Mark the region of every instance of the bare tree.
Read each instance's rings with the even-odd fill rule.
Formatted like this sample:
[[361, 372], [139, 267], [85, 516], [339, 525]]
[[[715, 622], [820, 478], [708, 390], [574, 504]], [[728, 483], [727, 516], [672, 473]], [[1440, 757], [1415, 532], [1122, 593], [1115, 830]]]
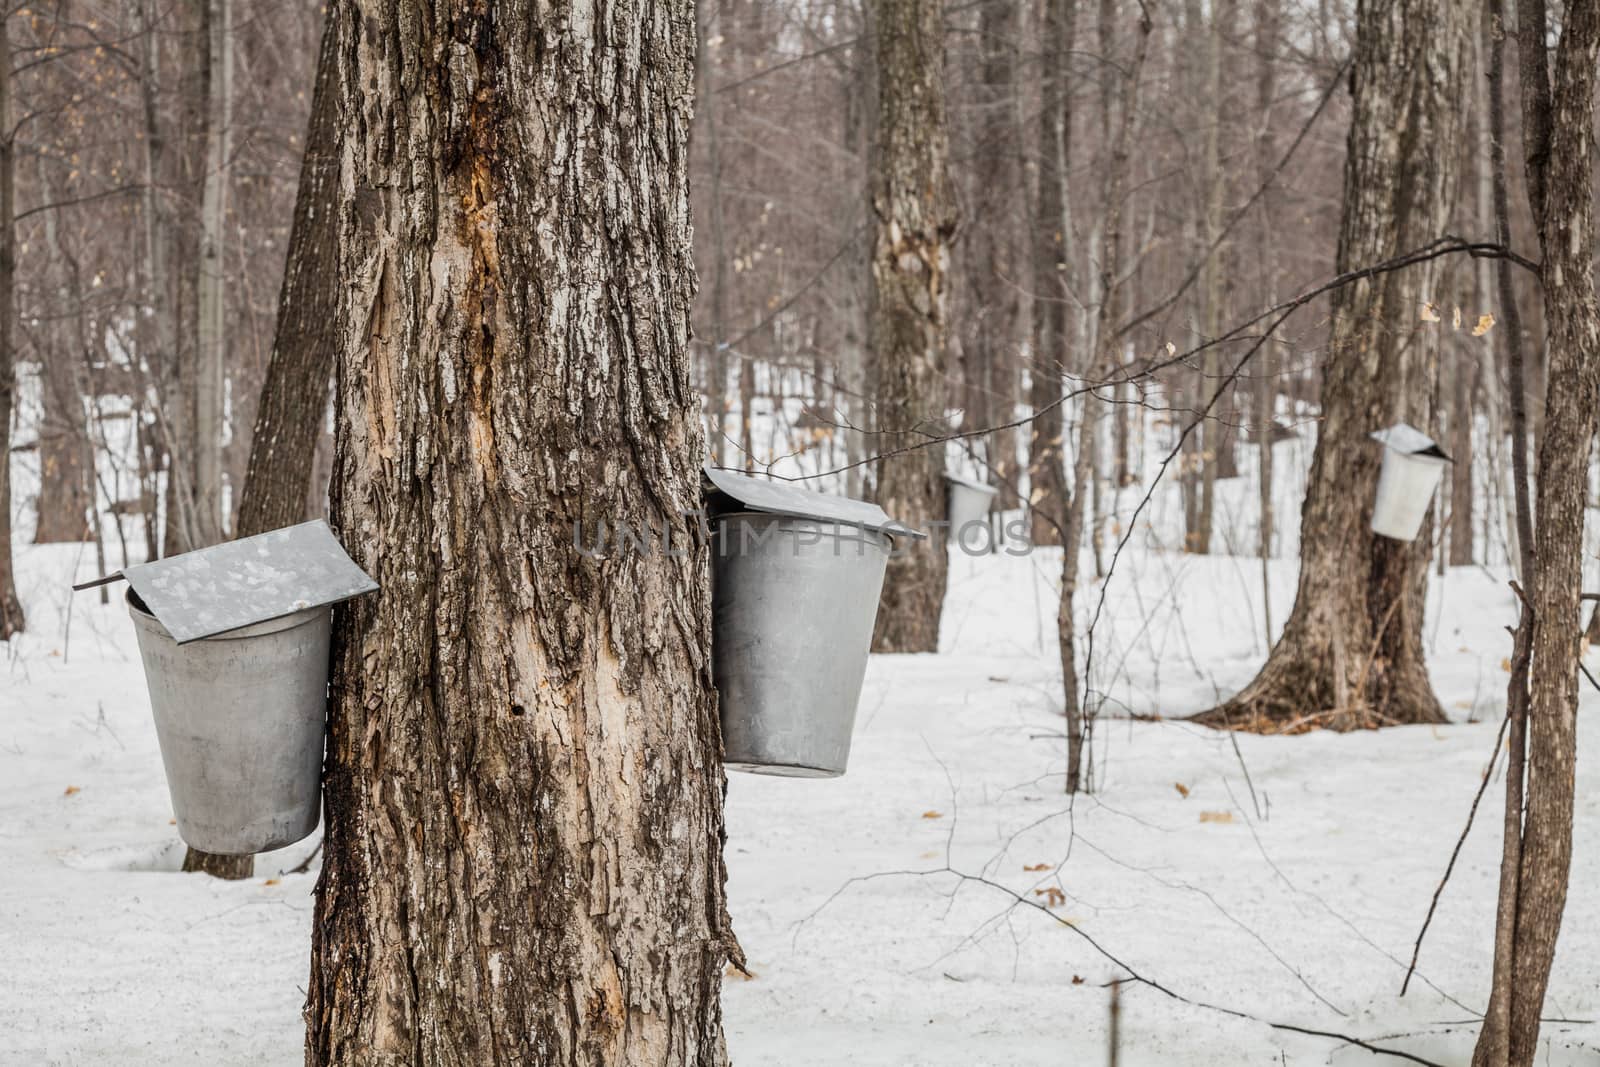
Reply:
[[1073, 290], [1070, 216], [1070, 163], [1072, 156], [1073, 111], [1067, 85], [1068, 61], [1073, 52], [1077, 9], [1076, 0], [1044, 0], [1040, 38], [1048, 66], [1042, 79], [1037, 151], [1038, 171], [1033, 238], [1032, 365], [1030, 377], [1030, 403], [1035, 414], [1030, 430], [1028, 461], [1033, 544], [1059, 545], [1066, 497], [1061, 380], [1069, 363], [1070, 331], [1068, 313]]
[[[1259, 676], [1234, 698], [1197, 718], [1211, 725], [1262, 729], [1347, 728], [1445, 720], [1427, 675], [1420, 639], [1429, 544], [1398, 542], [1369, 532], [1380, 455], [1367, 433], [1400, 420], [1428, 425], [1433, 387], [1415, 341], [1421, 304], [1431, 296], [1434, 272], [1426, 266], [1355, 283], [1334, 293], [1328, 362], [1323, 373], [1321, 426], [1301, 516], [1301, 567], [1295, 607]], [[1375, 263], [1440, 236], [1452, 214], [1458, 153], [1435, 148], [1454, 144], [1462, 82], [1466, 13], [1459, 0], [1404, 0], [1359, 6], [1338, 271]]]
[[[1543, 252], [1541, 270], [1550, 353], [1538, 467], [1537, 521], [1528, 524], [1526, 495], [1518, 501], [1523, 530], [1537, 529], [1524, 608], [1508, 710], [1513, 717], [1493, 984], [1490, 1005], [1473, 1059], [1479, 1067], [1522, 1067], [1535, 1063], [1540, 1019], [1565, 906], [1571, 864], [1581, 623], [1582, 544], [1590, 448], [1600, 417], [1600, 308], [1596, 301], [1592, 146], [1596, 65], [1600, 58], [1600, 6], [1568, 4], [1552, 61], [1547, 44], [1546, 10], [1541, 0], [1525, 0], [1518, 8], [1523, 137], [1528, 196]], [[1491, 115], [1499, 111], [1501, 26], [1495, 25]], [[1496, 211], [1503, 241], [1508, 234], [1502, 184]], [[1517, 448], [1522, 448], [1522, 405], [1514, 403]], [[1510, 289], [1509, 272], [1501, 274], [1502, 295]], [[1497, 1], [1489, 9], [1497, 24], [1502, 15]]]
[[318, 441], [322, 435], [339, 334], [337, 159], [338, 137], [335, 37], [324, 25], [318, 58], [315, 84], [269, 363], [257, 410], [247, 473], [239, 508], [237, 531], [243, 537], [302, 521], [306, 517], [308, 490], [312, 490]]
[[[962, 426], [996, 426], [1015, 418], [1017, 370], [1022, 328], [1022, 244], [1018, 230], [1020, 204], [1025, 203], [1020, 165], [1021, 135], [1016, 95], [1016, 73], [1022, 4], [1017, 0], [987, 0], [978, 10], [978, 76], [971, 113], [973, 162], [963, 224], [961, 278], [967, 283], [959, 301], [964, 387]], [[1000, 491], [995, 505], [1002, 509], [1016, 507], [1014, 487], [1018, 462], [1018, 434], [1013, 428], [990, 432], [983, 443], [984, 455]]]
[[[1266, 307], [1276, 306], [1278, 299], [1277, 237], [1275, 223], [1276, 198], [1272, 188], [1273, 108], [1277, 82], [1277, 53], [1281, 45], [1282, 15], [1280, 0], [1257, 0], [1254, 31], [1258, 65], [1256, 99], [1259, 126], [1256, 138], [1256, 169], [1263, 190], [1259, 206], [1258, 251]], [[1253, 375], [1252, 401], [1258, 461], [1258, 554], [1261, 566], [1264, 634], [1269, 645], [1273, 638], [1270, 567], [1275, 520], [1273, 490], [1276, 387], [1271, 350], [1259, 353]]]
[[[913, 447], [944, 427], [947, 283], [955, 219], [950, 197], [943, 64], [942, 4], [937, 0], [877, 0], [875, 33], [879, 92], [878, 139], [872, 193], [874, 223], [872, 345], [875, 361], [879, 450], [889, 454], [879, 464], [877, 494], [880, 504], [900, 521], [916, 529], [944, 516], [943, 454], [938, 448]], [[890, 559], [872, 645], [879, 652], [936, 652], [948, 561], [942, 537]]]
[[[1102, 241], [1099, 268], [1099, 301], [1096, 310], [1095, 349], [1085, 376], [1092, 381], [1105, 376], [1116, 364], [1119, 344], [1114, 327], [1121, 317], [1122, 243], [1126, 196], [1141, 77], [1154, 24], [1148, 8], [1140, 5], [1132, 57], [1103, 87], [1102, 116], [1108, 152], [1103, 191]], [[1081, 694], [1075, 654], [1075, 597], [1088, 501], [1094, 470], [1096, 433], [1100, 402], [1094, 392], [1086, 392], [1080, 410], [1072, 486], [1062, 518], [1062, 572], [1058, 603], [1058, 651], [1067, 724], [1066, 792], [1075, 793], [1085, 785], [1085, 760], [1094, 713], [1085, 685]], [[1102, 57], [1114, 54], [1117, 0], [1100, 0], [1097, 29]]]
[[[344, 0], [333, 5], [341, 115], [338, 391], [333, 523], [382, 590], [337, 615], [327, 765], [325, 861], [318, 887], [306, 1021], [308, 1064], [725, 1064], [719, 997], [722, 967], [734, 947], [724, 905], [719, 734], [711, 679], [708, 557], [695, 520], [704, 437], [690, 379], [688, 158], [695, 27], [689, 6], [630, 8], [583, 20], [526, 0], [439, 13], [418, 0], [378, 9]], [[586, 557], [573, 530], [602, 523], [671, 531], [672, 549]]]
[[11, 87], [12, 52], [9, 31], [9, 10], [0, 9], [0, 640], [7, 640], [25, 628], [25, 619], [16, 588], [11, 542], [10, 444], [15, 392], [14, 323], [16, 272], [15, 213], [16, 129], [12, 122]]
[[199, 257], [193, 263], [196, 319], [192, 409], [194, 422], [192, 475], [193, 537], [199, 540], [195, 547], [216, 543], [224, 538], [222, 490], [222, 444], [225, 401], [226, 291], [224, 261], [229, 177], [231, 168], [233, 51], [232, 0], [205, 0], [205, 84], [204, 165], [201, 186]]

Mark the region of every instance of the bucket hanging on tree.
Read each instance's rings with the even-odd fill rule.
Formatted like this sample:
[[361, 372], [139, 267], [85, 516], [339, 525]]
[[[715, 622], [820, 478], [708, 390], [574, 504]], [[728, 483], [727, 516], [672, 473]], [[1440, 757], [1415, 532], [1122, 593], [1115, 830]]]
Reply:
[[75, 588], [86, 588], [120, 578], [129, 580], [128, 605], [134, 622], [178, 831], [186, 843], [208, 853], [243, 856], [283, 847], [309, 835], [319, 823], [332, 604], [375, 590], [377, 586], [346, 554], [326, 522], [315, 521], [137, 566]]
[[817, 493], [727, 472], [707, 470], [707, 510], [710, 519], [714, 624], [713, 675], [719, 694], [725, 765], [731, 769], [793, 777], [833, 777], [844, 774], [887, 562], [898, 541], [902, 549], [927, 535], [897, 525], [876, 504]]
[[990, 512], [998, 491], [996, 487], [947, 471], [944, 476], [947, 489], [947, 516], [951, 541], [957, 544], [969, 555], [980, 555], [995, 552], [996, 539], [990, 526]]
[[1384, 445], [1385, 449], [1370, 526], [1374, 533], [1402, 541], [1413, 541], [1417, 537], [1445, 465], [1453, 462], [1431, 438], [1408, 424], [1398, 423], [1390, 428], [1372, 433], [1371, 437]]

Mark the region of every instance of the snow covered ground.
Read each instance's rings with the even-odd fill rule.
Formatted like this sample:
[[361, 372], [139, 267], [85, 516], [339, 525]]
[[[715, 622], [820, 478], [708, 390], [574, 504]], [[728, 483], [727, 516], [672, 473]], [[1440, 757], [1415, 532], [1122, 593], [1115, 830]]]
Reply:
[[[735, 776], [728, 795], [730, 907], [755, 977], [729, 977], [724, 1010], [736, 1064], [1097, 1064], [1107, 1062], [1110, 980], [1136, 972], [1154, 984], [1121, 987], [1121, 1064], [1371, 1063], [1371, 1054], [1340, 1039], [1272, 1029], [1268, 1022], [1348, 1035], [1444, 1064], [1466, 1063], [1489, 981], [1501, 793], [1494, 783], [1441, 904], [1408, 995], [1397, 996], [1414, 938], [1491, 751], [1503, 698], [1512, 606], [1502, 578], [1472, 567], [1433, 583], [1427, 634], [1435, 687], [1457, 726], [1237, 740], [1173, 720], [1246, 682], [1264, 653], [1258, 564], [1230, 557], [1199, 558], [1141, 547], [1119, 562], [1096, 639], [1095, 680], [1110, 696], [1095, 748], [1097, 793], [1070, 805], [1062, 794], [1063, 727], [1053, 628], [1056, 556], [954, 558], [941, 655], [875, 658], [868, 673], [848, 776], [823, 782]], [[17, 546], [30, 632], [10, 645], [0, 682], [0, 1064], [299, 1064], [314, 873], [291, 874], [313, 842], [259, 859], [254, 880], [232, 884], [175, 872], [181, 858], [129, 622], [119, 602], [66, 593], [70, 578], [92, 574], [92, 549]], [[1548, 1064], [1600, 1063], [1600, 838], [1600, 760], [1579, 760], [1576, 862], [1547, 1014]], [[1293, 562], [1273, 564], [1274, 619], [1282, 623], [1292, 598]], [[1600, 699], [1586, 691], [1580, 733], [1600, 722]]]

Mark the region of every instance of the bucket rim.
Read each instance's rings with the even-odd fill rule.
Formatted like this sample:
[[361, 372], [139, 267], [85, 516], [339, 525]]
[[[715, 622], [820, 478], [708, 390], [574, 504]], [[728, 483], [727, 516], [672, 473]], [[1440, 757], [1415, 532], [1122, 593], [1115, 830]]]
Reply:
[[[330, 611], [331, 605], [306, 609], [202, 638], [185, 644], [251, 639], [293, 629], [316, 622], [320, 616]], [[143, 603], [131, 587], [126, 590], [124, 599], [130, 615], [136, 626], [167, 640], [176, 642], [171, 633]]]

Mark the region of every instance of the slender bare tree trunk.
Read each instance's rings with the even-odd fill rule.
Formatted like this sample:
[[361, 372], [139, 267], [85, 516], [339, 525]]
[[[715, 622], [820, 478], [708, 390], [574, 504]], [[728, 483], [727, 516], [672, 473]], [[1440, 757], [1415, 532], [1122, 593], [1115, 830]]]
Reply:
[[746, 471], [753, 471], [757, 464], [753, 433], [753, 410], [756, 392], [756, 360], [746, 356], [740, 359], [738, 380], [740, 419], [739, 447], [741, 454], [740, 464]]
[[[695, 29], [690, 5], [596, 10], [588, 20], [523, 0], [488, 6], [335, 2], [341, 123], [339, 341], [334, 526], [382, 590], [336, 613], [326, 782], [326, 856], [317, 892], [307, 1014], [307, 1063], [361, 1065], [725, 1065], [719, 997], [723, 964], [734, 947], [724, 906], [719, 731], [710, 671], [709, 560], [695, 520], [704, 435], [690, 373], [689, 308], [693, 292], [687, 176]], [[671, 534], [671, 546], [585, 556], [574, 527], [621, 523]]]
[[[194, 267], [196, 311], [192, 396], [185, 398], [193, 419], [190, 501], [193, 513], [189, 548], [201, 547], [223, 541], [222, 449], [227, 331], [224, 255], [231, 156], [231, 109], [233, 61], [232, 0], [206, 0], [204, 17], [206, 50], [206, 101], [204, 170], [201, 182], [200, 253]], [[253, 874], [254, 857], [210, 854], [191, 847], [186, 852], [183, 869], [233, 881], [248, 878]]]
[[[1301, 569], [1295, 606], [1261, 673], [1231, 701], [1198, 717], [1207, 724], [1268, 730], [1371, 727], [1397, 723], [1446, 721], [1427, 676], [1420, 638], [1429, 545], [1381, 538], [1368, 529], [1381, 454], [1367, 433], [1400, 420], [1427, 427], [1432, 386], [1415, 343], [1419, 305], [1433, 294], [1434, 271], [1424, 266], [1347, 286], [1333, 294], [1330, 350], [1322, 385], [1323, 417], [1301, 519]], [[1347, 147], [1344, 217], [1336, 262], [1340, 272], [1380, 261], [1439, 237], [1451, 218], [1458, 153], [1436, 147], [1455, 144], [1467, 10], [1459, 0], [1360, 0], [1352, 83], [1353, 111]]]
[[[712, 248], [711, 334], [707, 402], [711, 452], [714, 462], [720, 466], [725, 462], [726, 450], [727, 372], [727, 267], [728, 263], [723, 205], [723, 164], [718, 117], [719, 100], [711, 75], [715, 65], [707, 41], [712, 31], [709, 20], [698, 35], [696, 58], [697, 97], [700, 121], [707, 142], [710, 194], [709, 203], [709, 224]], [[702, 6], [708, 20], [721, 6], [708, 3]]]
[[248, 467], [238, 513], [237, 534], [245, 537], [302, 521], [308, 516], [308, 497], [315, 480], [339, 335], [340, 288], [338, 270], [338, 139], [336, 39], [325, 20], [293, 219], [280, 294], [272, 350], [256, 413]]
[[15, 388], [14, 330], [16, 245], [15, 238], [15, 129], [12, 119], [11, 96], [11, 53], [8, 11], [0, 11], [0, 640], [7, 640], [25, 629], [25, 619], [16, 588], [11, 542], [10, 447]]
[[163, 414], [169, 398], [167, 379], [175, 366], [177, 312], [170, 270], [171, 229], [166, 222], [167, 130], [160, 113], [161, 39], [154, 29], [159, 17], [153, 0], [134, 0], [132, 11], [139, 52], [139, 91], [143, 146], [141, 195], [142, 263], [144, 297], [152, 313], [139, 326], [141, 364], [155, 369], [154, 432], [147, 433], [144, 418], [149, 399], [144, 394], [147, 385], [143, 373], [135, 374], [136, 387], [133, 409], [139, 425], [142, 495], [148, 500], [144, 511], [147, 559], [159, 558], [162, 538], [172, 527], [173, 516], [169, 509], [164, 530], [157, 520], [160, 470], [163, 456], [170, 451], [170, 424]]
[[[1509, 1055], [1512, 985], [1515, 975], [1515, 940], [1522, 850], [1529, 692], [1528, 681], [1532, 620], [1529, 602], [1522, 601], [1507, 688], [1507, 762], [1502, 823], [1502, 860], [1499, 876], [1491, 994], [1474, 1057], [1475, 1065], [1506, 1066]], [[1509, 262], [1502, 260], [1496, 263], [1496, 277], [1508, 374], [1511, 424], [1511, 465], [1515, 492], [1514, 511], [1507, 529], [1514, 530], [1515, 572], [1527, 582], [1535, 571], [1532, 511], [1529, 496], [1524, 344], [1520, 310]], [[1509, 244], [1511, 232], [1504, 111], [1504, 13], [1502, 0], [1490, 0], [1483, 14], [1481, 29], [1488, 37], [1490, 56], [1486, 80], [1491, 156], [1490, 176], [1495, 234], [1499, 241]], [[1541, 99], [1541, 94], [1530, 92], [1530, 98]]]
[[[942, 4], [937, 0], [876, 0], [876, 30], [879, 106], [872, 205], [876, 234], [872, 263], [873, 294], [872, 345], [875, 356], [879, 462], [877, 501], [896, 519], [916, 529], [944, 518], [943, 448], [926, 446], [927, 437], [941, 435], [944, 425], [947, 279], [955, 219], [950, 197], [944, 81]], [[943, 537], [937, 537], [890, 559], [872, 644], [877, 652], [934, 652], [937, 648], [948, 561]]]
[[[1095, 354], [1087, 363], [1085, 378], [1093, 381], [1115, 365], [1120, 341], [1114, 334], [1120, 317], [1119, 283], [1122, 219], [1130, 166], [1132, 132], [1138, 108], [1139, 83], [1153, 25], [1147, 10], [1141, 7], [1132, 57], [1117, 80], [1107, 85], [1102, 115], [1109, 130], [1113, 97], [1120, 109], [1108, 147], [1109, 156], [1104, 185], [1103, 247], [1100, 258], [1099, 301], [1096, 313]], [[1062, 521], [1062, 575], [1058, 604], [1058, 655], [1062, 674], [1068, 736], [1066, 790], [1069, 794], [1091, 786], [1085, 765], [1094, 709], [1079, 697], [1079, 678], [1075, 658], [1075, 597], [1090, 481], [1094, 476], [1095, 438], [1100, 403], [1092, 391], [1083, 394], [1071, 495]], [[1103, 57], [1114, 53], [1117, 0], [1100, 0], [1097, 32]]]
[[[83, 401], [89, 395], [85, 372], [89, 327], [86, 322], [85, 301], [77, 262], [63, 241], [57, 211], [45, 211], [42, 216], [46, 245], [62, 276], [57, 290], [72, 307], [59, 329], [47, 330], [41, 380], [43, 419], [39, 434], [40, 487], [34, 543], [81, 542], [95, 540], [93, 477], [94, 453]], [[46, 162], [41, 156], [37, 170], [41, 188], [52, 188]]]
[[[1261, 197], [1258, 253], [1264, 285], [1265, 306], [1277, 305], [1277, 235], [1274, 223], [1276, 200], [1270, 179], [1273, 162], [1273, 106], [1276, 92], [1277, 54], [1281, 39], [1281, 6], [1279, 0], [1258, 0], [1255, 15], [1255, 43], [1259, 61], [1256, 98], [1259, 127], [1255, 145], [1257, 173], [1264, 189]], [[1270, 569], [1275, 518], [1273, 495], [1276, 381], [1274, 371], [1276, 362], [1270, 349], [1258, 354], [1252, 382], [1258, 464], [1259, 555], [1263, 598], [1263, 627], [1268, 648], [1273, 640]]]
[[[1233, 33], [1234, 0], [1217, 0], [1213, 3], [1207, 28], [1206, 56], [1208, 117], [1205, 127], [1204, 149], [1206, 192], [1204, 220], [1204, 247], [1209, 250], [1221, 239], [1226, 178], [1221, 162], [1222, 129], [1227, 121], [1222, 72], [1223, 36]], [[1217, 477], [1236, 468], [1236, 464], [1224, 463], [1223, 452], [1233, 446], [1225, 422], [1233, 416], [1229, 404], [1224, 403], [1213, 409], [1213, 417], [1202, 423], [1201, 489], [1197, 524], [1187, 548], [1197, 554], [1209, 554], [1213, 537]], [[1222, 332], [1224, 291], [1223, 249], [1210, 251], [1202, 273], [1203, 325], [1205, 340], [1213, 340]], [[1197, 399], [1202, 402], [1221, 383], [1219, 348], [1207, 347], [1202, 358], [1202, 381]]]
[[163, 212], [158, 239], [166, 242], [165, 265], [168, 274], [171, 348], [160, 364], [163, 381], [160, 415], [167, 458], [166, 517], [162, 551], [168, 555], [204, 546], [208, 535], [199, 507], [200, 447], [198, 433], [201, 379], [199, 333], [199, 269], [203, 239], [205, 172], [208, 148], [212, 69], [210, 63], [209, 0], [184, 0], [172, 9], [174, 29], [171, 36], [177, 56], [168, 173], [162, 177]]
[[[972, 191], [964, 227], [970, 291], [966, 295], [962, 346], [966, 384], [963, 427], [993, 426], [1013, 419], [1016, 405], [1018, 357], [1023, 327], [1021, 294], [1024, 261], [1020, 255], [1019, 208], [1024, 202], [1019, 148], [1021, 137], [1015, 85], [1021, 3], [1002, 0], [979, 7], [979, 44], [980, 62]], [[993, 431], [984, 439], [985, 456], [1000, 490], [994, 506], [1004, 511], [1018, 506], [1013, 487], [1017, 471], [1018, 435], [1015, 429]], [[1051, 69], [1045, 77], [1055, 77], [1059, 72]]]
[[207, 60], [205, 151], [201, 201], [200, 254], [196, 263], [196, 357], [194, 379], [194, 487], [195, 533], [203, 546], [224, 539], [222, 488], [222, 449], [226, 344], [226, 275], [224, 256], [231, 154], [231, 106], [233, 58], [232, 0], [206, 0], [205, 13]]
[[[842, 388], [848, 398], [848, 425], [844, 431], [847, 495], [861, 499], [867, 494], [871, 432], [876, 421], [867, 384], [875, 378], [871, 348], [872, 314], [872, 262], [876, 235], [858, 221], [859, 237], [853, 240], [847, 255], [843, 324], [845, 342], [836, 376], [842, 377]], [[845, 127], [846, 148], [860, 162], [854, 176], [859, 185], [858, 193], [865, 217], [870, 218], [872, 185], [876, 171], [877, 70], [873, 4], [860, 4], [860, 45], [854, 49]]]
[[1041, 36], [1047, 65], [1042, 78], [1038, 147], [1039, 168], [1032, 250], [1034, 276], [1032, 361], [1029, 402], [1036, 416], [1030, 426], [1029, 464], [1031, 539], [1035, 545], [1060, 545], [1065, 505], [1063, 379], [1072, 345], [1067, 313], [1072, 293], [1072, 264], [1068, 210], [1073, 117], [1067, 63], [1074, 45], [1077, 0], [1045, 0]]
[[[1473, 1062], [1521, 1067], [1535, 1063], [1541, 1015], [1565, 905], [1572, 854], [1578, 664], [1581, 648], [1582, 543], [1590, 448], [1600, 416], [1600, 312], [1594, 283], [1593, 135], [1596, 65], [1600, 58], [1600, 7], [1585, 2], [1566, 6], [1552, 68], [1547, 55], [1544, 3], [1526, 0], [1518, 10], [1527, 185], [1543, 254], [1541, 268], [1550, 352], [1537, 482], [1537, 531], [1524, 628], [1528, 652], [1526, 801], [1510, 779], [1522, 769], [1514, 763], [1508, 772], [1506, 865], [1518, 867], [1515, 878], [1503, 878], [1497, 925], [1497, 950], [1494, 990]], [[1523, 811], [1519, 835], [1513, 816]]]

